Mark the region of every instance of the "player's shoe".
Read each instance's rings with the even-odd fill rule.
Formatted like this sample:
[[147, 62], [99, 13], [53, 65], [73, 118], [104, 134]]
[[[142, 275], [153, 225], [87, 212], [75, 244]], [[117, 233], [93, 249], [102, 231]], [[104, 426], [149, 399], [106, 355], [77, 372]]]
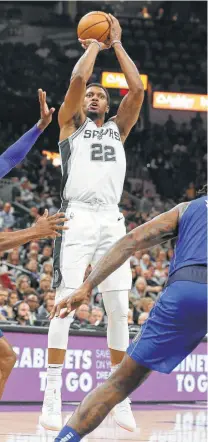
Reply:
[[42, 413], [39, 419], [39, 422], [45, 429], [55, 431], [60, 431], [62, 428], [61, 402], [61, 391], [59, 390], [49, 390], [45, 392], [45, 394], [44, 401], [42, 409]]
[[115, 406], [112, 412], [113, 417], [116, 423], [122, 428], [132, 432], [136, 430], [136, 422], [131, 409], [130, 402], [129, 398], [126, 398], [125, 400]]

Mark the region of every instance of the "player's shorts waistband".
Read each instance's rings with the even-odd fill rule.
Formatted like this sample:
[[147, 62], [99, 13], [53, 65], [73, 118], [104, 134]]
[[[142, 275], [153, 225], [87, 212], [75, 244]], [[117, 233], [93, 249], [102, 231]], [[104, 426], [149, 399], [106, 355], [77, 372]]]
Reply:
[[68, 207], [69, 208], [76, 208], [76, 207], [84, 210], [97, 211], [118, 211], [119, 209], [118, 205], [116, 204], [107, 204], [97, 199], [95, 199], [89, 202], [82, 202], [75, 200], [63, 200], [61, 206], [61, 210], [66, 211]]
[[174, 282], [177, 281], [190, 281], [205, 284], [207, 283], [207, 266], [205, 265], [194, 265], [190, 266], [186, 266], [179, 269], [174, 272], [168, 279], [166, 286], [168, 286]]

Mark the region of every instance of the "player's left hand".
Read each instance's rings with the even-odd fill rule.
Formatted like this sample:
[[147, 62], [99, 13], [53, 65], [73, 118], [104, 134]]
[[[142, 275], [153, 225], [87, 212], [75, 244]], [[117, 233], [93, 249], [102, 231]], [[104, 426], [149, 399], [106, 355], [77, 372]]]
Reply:
[[84, 40], [79, 38], [80, 39], [78, 39], [80, 43], [83, 48], [84, 49], [86, 50], [90, 45], [91, 44], [94, 42], [95, 42], [99, 43], [100, 47], [100, 51], [101, 50], [109, 49], [110, 48], [110, 44], [103, 43], [99, 41], [98, 41], [95, 39], [88, 39]]
[[49, 109], [46, 100], [46, 92], [41, 89], [38, 89], [38, 93], [40, 106], [40, 119], [37, 124], [38, 128], [41, 130], [43, 130], [51, 123], [52, 119], [52, 114], [54, 113], [55, 109], [55, 108], [51, 107], [53, 108]]
[[82, 303], [87, 302], [88, 304], [91, 295], [91, 291], [83, 287], [74, 291], [73, 295], [71, 295], [61, 301], [56, 305], [53, 308], [50, 317], [51, 320], [55, 315], [56, 317], [65, 318], [72, 311], [78, 308]]
[[116, 40], [121, 41], [122, 31], [119, 21], [111, 14], [109, 14], [110, 22], [111, 20], [110, 35], [110, 44], [112, 44], [112, 42]]

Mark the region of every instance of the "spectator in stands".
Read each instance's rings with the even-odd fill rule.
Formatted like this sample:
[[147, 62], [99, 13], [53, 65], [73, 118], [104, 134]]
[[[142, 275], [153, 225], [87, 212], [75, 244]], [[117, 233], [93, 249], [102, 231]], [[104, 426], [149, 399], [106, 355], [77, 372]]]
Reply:
[[93, 306], [91, 310], [91, 312], [89, 316], [88, 320], [91, 325], [102, 327], [105, 327], [104, 318], [104, 312], [102, 308], [95, 306]]
[[[43, 304], [39, 307], [38, 311], [37, 320], [47, 320], [49, 319], [49, 315], [53, 307], [55, 302], [55, 293], [51, 291], [48, 291], [44, 298], [44, 300]], [[52, 292], [53, 294], [54, 296], [52, 296]]]
[[31, 207], [30, 212], [29, 214], [22, 218], [18, 225], [18, 227], [23, 229], [24, 228], [28, 228], [32, 226], [37, 220], [39, 216], [38, 209], [35, 205], [34, 207]]
[[48, 275], [42, 275], [40, 278], [39, 289], [37, 291], [39, 295], [39, 299], [42, 300], [44, 299], [44, 295], [48, 292], [51, 287], [52, 278]]
[[45, 245], [43, 249], [42, 254], [40, 258], [39, 262], [42, 264], [46, 262], [51, 263], [49, 264], [53, 264], [53, 260], [52, 257], [53, 251], [51, 246], [47, 245]]
[[38, 315], [39, 301], [38, 296], [34, 294], [29, 294], [31, 295], [27, 296], [26, 301], [29, 306], [30, 310], [29, 315], [29, 319], [30, 325], [34, 325], [34, 324], [36, 320]]
[[157, 12], [157, 13], [155, 17], [156, 20], [160, 20], [164, 19], [164, 9], [161, 7], [160, 7]]
[[162, 248], [159, 252], [158, 256], [158, 260], [161, 261], [162, 265], [163, 268], [167, 267], [169, 265], [169, 261], [167, 259], [167, 254], [165, 250], [163, 249]]
[[167, 277], [166, 278], [166, 274], [165, 277], [163, 280], [156, 277], [155, 276], [155, 269], [153, 266], [148, 269], [143, 271], [142, 274], [142, 275], [145, 279], [147, 283], [147, 289], [149, 293], [152, 293], [156, 295], [162, 291], [162, 287]]
[[14, 249], [9, 253], [8, 257], [7, 262], [15, 266], [21, 266], [20, 255], [19, 256], [19, 251], [18, 249]]
[[151, 16], [149, 12], [147, 7], [146, 6], [142, 8], [140, 13], [138, 15], [139, 18], [147, 19], [151, 19]]
[[31, 273], [27, 276], [29, 276], [31, 282], [31, 286], [34, 288], [38, 288], [40, 276], [39, 273], [39, 268], [38, 263], [35, 259], [31, 259], [26, 265], [26, 269]]
[[144, 298], [140, 300], [140, 309], [142, 312], [149, 313], [153, 307], [155, 303], [151, 298]]
[[39, 255], [40, 247], [39, 243], [34, 241], [29, 244], [29, 247], [26, 246], [26, 247], [21, 255], [22, 262], [25, 264], [28, 260], [29, 259], [30, 259], [32, 251], [36, 253], [32, 256], [36, 256], [37, 257]]
[[18, 296], [20, 300], [23, 300], [24, 298], [24, 296], [28, 288], [29, 290], [30, 286], [30, 280], [27, 275], [22, 274], [17, 278], [16, 285]]
[[88, 325], [89, 323], [90, 312], [90, 308], [89, 305], [85, 304], [83, 304], [78, 307], [78, 308], [75, 315], [74, 320], [71, 324], [71, 328], [79, 328], [82, 326]]
[[7, 304], [8, 296], [8, 290], [3, 289], [5, 288], [0, 288], [0, 313], [6, 317], [8, 316], [4, 308], [5, 308], [6, 304]]
[[20, 187], [21, 193], [20, 198], [20, 202], [28, 207], [33, 207], [34, 205], [34, 196], [31, 190], [31, 184], [26, 176], [20, 179]]
[[139, 299], [143, 297], [148, 296], [147, 287], [147, 283], [144, 277], [138, 277], [136, 281], [135, 287], [133, 288], [132, 293], [134, 293], [135, 297], [135, 299]]
[[170, 262], [170, 261], [172, 258], [174, 254], [174, 252], [173, 248], [169, 248], [167, 251], [167, 258], [169, 262]]
[[148, 254], [144, 254], [141, 259], [140, 262], [140, 266], [142, 271], [148, 269], [151, 265], [150, 255]]
[[30, 309], [28, 304], [24, 301], [20, 301], [16, 304], [15, 304], [13, 308], [14, 312], [14, 318], [18, 325], [24, 326], [29, 325], [30, 325], [29, 316], [30, 318]]
[[128, 325], [130, 325], [134, 324], [133, 317], [133, 313], [132, 309], [129, 309], [128, 312]]
[[159, 259], [157, 259], [155, 265], [155, 270], [154, 274], [158, 281], [162, 284], [161, 280], [162, 281], [165, 281], [166, 277], [165, 267], [164, 269], [163, 264], [161, 260]]
[[185, 196], [184, 200], [186, 201], [190, 201], [196, 198], [196, 191], [195, 184], [192, 182], [190, 182], [188, 187], [185, 192]]
[[43, 264], [43, 272], [45, 275], [49, 275], [51, 278], [53, 274], [53, 267], [51, 263], [47, 261]]
[[138, 318], [138, 325], [142, 326], [148, 318], [149, 317], [149, 313], [145, 312], [144, 312], [140, 314]]
[[7, 303], [3, 308], [4, 313], [8, 320], [14, 318], [13, 306], [19, 301], [19, 299], [18, 295], [16, 291], [11, 291], [9, 294], [8, 298]]
[[0, 213], [0, 230], [4, 230], [6, 228], [12, 228], [15, 223], [15, 219], [12, 212], [13, 212], [13, 209], [10, 203], [8, 202], [4, 204], [3, 209]]

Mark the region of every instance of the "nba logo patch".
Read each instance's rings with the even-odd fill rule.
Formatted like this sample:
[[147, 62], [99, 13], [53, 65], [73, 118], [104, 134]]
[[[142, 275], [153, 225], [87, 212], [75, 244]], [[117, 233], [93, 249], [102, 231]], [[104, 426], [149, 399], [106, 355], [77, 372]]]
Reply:
[[54, 268], [53, 281], [53, 288], [58, 288], [60, 284], [62, 279], [62, 275], [60, 269], [56, 268], [55, 270]]

